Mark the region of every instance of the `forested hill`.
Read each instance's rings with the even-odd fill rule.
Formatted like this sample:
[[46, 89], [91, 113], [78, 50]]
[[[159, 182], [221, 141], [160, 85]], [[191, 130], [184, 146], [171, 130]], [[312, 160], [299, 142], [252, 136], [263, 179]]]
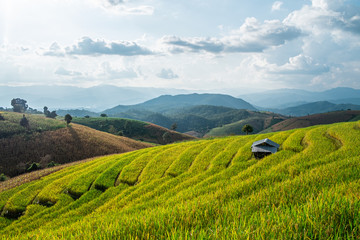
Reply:
[[198, 94], [185, 94], [170, 96], [172, 95], [164, 95], [145, 102], [140, 104], [132, 105], [120, 105], [116, 107], [106, 110], [103, 113], [116, 116], [116, 114], [130, 110], [145, 110], [155, 112], [163, 113], [171, 110], [190, 106], [201, 105], [208, 105], [228, 107], [237, 109], [241, 109], [256, 110], [253, 106], [244, 100], [227, 95], [219, 94]]

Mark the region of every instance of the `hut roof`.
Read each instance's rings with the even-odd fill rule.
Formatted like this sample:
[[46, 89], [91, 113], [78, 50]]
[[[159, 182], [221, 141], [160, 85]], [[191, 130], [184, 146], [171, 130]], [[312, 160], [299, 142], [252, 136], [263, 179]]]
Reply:
[[280, 145], [274, 142], [267, 138], [265, 139], [264, 139], [257, 141], [252, 144], [252, 148], [256, 147], [260, 147], [258, 146], [261, 145], [261, 147], [265, 147], [266, 146], [278, 148], [280, 147]]
[[253, 147], [252, 148], [252, 152], [256, 152], [271, 153], [275, 153], [277, 152], [277, 148], [272, 146], [255, 146]]

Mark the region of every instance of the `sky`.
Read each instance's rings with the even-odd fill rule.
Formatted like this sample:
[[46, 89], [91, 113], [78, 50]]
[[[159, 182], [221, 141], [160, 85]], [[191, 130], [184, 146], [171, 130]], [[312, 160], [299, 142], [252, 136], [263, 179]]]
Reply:
[[285, 0], [281, 1], [261, 0], [246, 1], [241, 0], [63, 0], [0, 0], [0, 86], [63, 85], [85, 87], [104, 85], [209, 90], [247, 91], [292, 88], [319, 91], [337, 87], [347, 87], [360, 88], [360, 0]]

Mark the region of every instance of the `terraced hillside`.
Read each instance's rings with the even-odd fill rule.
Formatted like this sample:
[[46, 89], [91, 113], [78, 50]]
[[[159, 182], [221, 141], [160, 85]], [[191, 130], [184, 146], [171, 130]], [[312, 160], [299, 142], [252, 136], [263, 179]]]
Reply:
[[67, 128], [64, 121], [46, 118], [42, 116], [25, 114], [30, 126], [26, 129], [19, 124], [23, 114], [5, 112], [0, 114], [5, 118], [0, 123], [0, 172], [11, 177], [24, 173], [32, 163], [37, 163], [43, 168], [48, 167], [50, 163], [62, 164], [93, 157], [116, 153], [122, 153], [152, 146], [151, 144], [143, 143], [124, 137], [116, 136], [89, 128], [82, 125], [72, 124]]
[[316, 114], [300, 117], [296, 117], [288, 119], [271, 126], [270, 128], [265, 130], [264, 132], [275, 131], [281, 131], [307, 127], [323, 124], [330, 124], [334, 123], [343, 122], [355, 121], [360, 120], [360, 111], [352, 110], [348, 110], [346, 111], [338, 111], [330, 112], [326, 113]]
[[[92, 161], [64, 169], [40, 179], [0, 193], [0, 206], [2, 210], [0, 236], [7, 239], [358, 239], [360, 235], [360, 157], [360, 122], [351, 122], [259, 135], [230, 137], [181, 143], [145, 149], [129, 153], [99, 158]], [[252, 158], [250, 148], [252, 142], [267, 137], [281, 145], [279, 152], [259, 160]]]

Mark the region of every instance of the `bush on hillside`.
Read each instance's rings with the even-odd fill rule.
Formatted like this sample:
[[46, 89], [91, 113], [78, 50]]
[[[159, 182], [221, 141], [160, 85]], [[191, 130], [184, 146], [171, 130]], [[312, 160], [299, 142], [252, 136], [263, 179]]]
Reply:
[[48, 165], [47, 163], [47, 167], [52, 167], [60, 165], [61, 164], [56, 163], [53, 161], [51, 161]]
[[3, 173], [1, 173], [0, 176], [0, 182], [5, 181], [9, 178]]
[[27, 118], [26, 119], [25, 115], [24, 113], [22, 120], [21, 118], [20, 123], [21, 126], [26, 128], [29, 129], [29, 122]]
[[35, 162], [31, 164], [30, 167], [28, 167], [26, 171], [29, 172], [30, 172], [41, 169], [41, 167], [39, 163], [35, 163]]

